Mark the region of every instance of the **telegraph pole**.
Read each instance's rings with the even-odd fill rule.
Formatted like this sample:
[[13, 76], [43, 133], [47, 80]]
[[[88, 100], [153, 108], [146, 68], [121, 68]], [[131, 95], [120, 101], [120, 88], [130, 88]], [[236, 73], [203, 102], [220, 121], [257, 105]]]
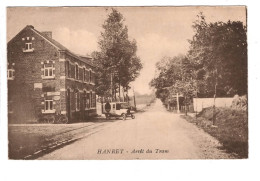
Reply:
[[134, 86], [133, 88], [133, 93], [134, 101], [135, 111], [136, 109], [136, 104], [135, 95]]
[[111, 100], [112, 98], [111, 102], [113, 102], [113, 73], [111, 71]]
[[180, 113], [179, 106], [179, 94], [177, 92], [177, 113]]

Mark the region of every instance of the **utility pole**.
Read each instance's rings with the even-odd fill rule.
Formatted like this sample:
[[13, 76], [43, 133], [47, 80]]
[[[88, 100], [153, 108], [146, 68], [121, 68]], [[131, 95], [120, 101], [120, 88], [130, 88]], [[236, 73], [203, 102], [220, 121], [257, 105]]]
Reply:
[[111, 71], [111, 96], [112, 100], [111, 100], [113, 103], [113, 73]]
[[135, 111], [136, 109], [136, 104], [135, 95], [134, 86], [133, 88], [133, 93], [134, 101]]
[[180, 113], [179, 106], [179, 94], [177, 92], [177, 98], [176, 96], [177, 100], [177, 113]]

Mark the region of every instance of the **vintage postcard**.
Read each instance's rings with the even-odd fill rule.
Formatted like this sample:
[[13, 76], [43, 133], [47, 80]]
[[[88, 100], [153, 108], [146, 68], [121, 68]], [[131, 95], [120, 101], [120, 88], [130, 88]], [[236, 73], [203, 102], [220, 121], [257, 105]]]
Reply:
[[146, 160], [207, 159], [248, 159], [248, 104], [247, 27], [247, 6], [160, 6], [151, 7], [7, 7], [7, 58], [8, 104], [8, 147], [9, 159], [22, 160], [131, 160], [139, 159]]

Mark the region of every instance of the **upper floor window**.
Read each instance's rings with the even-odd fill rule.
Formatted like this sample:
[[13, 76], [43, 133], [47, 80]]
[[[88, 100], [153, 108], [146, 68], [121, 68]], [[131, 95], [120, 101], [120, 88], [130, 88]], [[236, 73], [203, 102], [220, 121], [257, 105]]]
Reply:
[[75, 66], [75, 79], [77, 79], [78, 81], [79, 77], [79, 68], [77, 64]]
[[91, 69], [89, 72], [89, 82], [93, 84], [95, 84], [95, 75], [93, 71]]
[[86, 70], [87, 69], [83, 68], [83, 82], [87, 81], [86, 80], [85, 73], [86, 75]]
[[23, 52], [33, 52], [34, 50], [34, 48], [32, 48], [32, 43], [25, 43], [25, 48], [23, 48]]
[[89, 81], [91, 84], [92, 80], [92, 70], [90, 70], [89, 73]]
[[46, 64], [48, 63], [44, 64], [43, 73], [43, 79], [55, 78], [53, 77], [55, 77], [55, 70], [54, 65], [55, 64], [51, 63]]
[[8, 68], [7, 73], [8, 80], [14, 80], [14, 71], [16, 71], [12, 68], [13, 69], [9, 69]]
[[68, 61], [66, 61], [66, 68], [67, 76], [70, 77], [71, 77], [70, 68], [70, 62]]

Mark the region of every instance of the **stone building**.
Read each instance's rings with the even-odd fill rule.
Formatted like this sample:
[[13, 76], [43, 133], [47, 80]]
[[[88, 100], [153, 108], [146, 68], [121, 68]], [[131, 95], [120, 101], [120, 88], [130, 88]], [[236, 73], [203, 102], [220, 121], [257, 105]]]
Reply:
[[86, 56], [80, 56], [73, 53], [52, 38], [52, 32], [38, 32], [33, 26], [29, 25], [23, 29], [13, 38], [9, 41], [7, 46], [8, 52], [7, 58], [8, 62], [7, 68], [8, 80], [8, 115], [9, 123], [35, 122], [43, 115], [59, 113], [67, 116], [70, 121], [77, 120], [84, 120], [91, 116], [96, 115], [95, 75], [95, 68], [92, 57]]

